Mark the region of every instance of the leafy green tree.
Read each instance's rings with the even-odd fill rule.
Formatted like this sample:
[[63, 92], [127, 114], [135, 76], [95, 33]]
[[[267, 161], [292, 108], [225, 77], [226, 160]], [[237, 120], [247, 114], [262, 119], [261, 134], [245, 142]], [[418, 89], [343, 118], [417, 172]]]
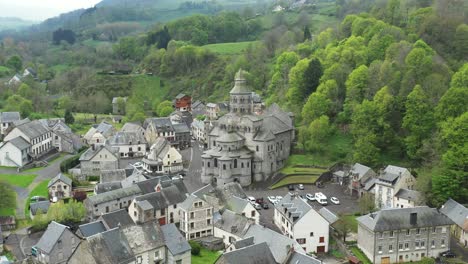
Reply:
[[459, 71], [452, 76], [451, 86], [442, 97], [439, 102], [436, 108], [436, 116], [439, 121], [447, 120], [449, 118], [453, 117], [457, 117], [468, 110], [468, 63], [466, 63]]
[[23, 63], [20, 57], [16, 55], [12, 56], [6, 61], [7, 68], [8, 67], [15, 70], [17, 72], [21, 71]]
[[16, 201], [15, 191], [14, 190], [11, 185], [6, 182], [0, 181], [0, 208], [10, 208], [15, 207]]
[[366, 95], [366, 90], [368, 86], [368, 66], [362, 65], [357, 68], [351, 72], [346, 82], [346, 99], [348, 102], [361, 103], [364, 98], [365, 93]]
[[314, 120], [318, 118], [323, 115], [328, 115], [330, 111], [331, 105], [332, 104], [331, 100], [327, 98], [324, 94], [318, 92], [314, 92], [316, 93], [311, 94], [308, 99], [302, 110], [302, 116], [304, 123], [304, 124], [308, 125], [309, 124]]
[[359, 162], [364, 164], [368, 164], [369, 166], [373, 166], [377, 164], [380, 150], [376, 145], [377, 141], [377, 136], [370, 132], [366, 134], [359, 137], [354, 144], [354, 148], [353, 159], [355, 162]]
[[322, 65], [319, 59], [315, 58], [314, 58], [309, 61], [308, 67], [305, 69], [304, 76], [305, 88], [304, 95], [307, 96], [316, 91], [317, 88], [320, 82], [320, 78], [321, 78], [323, 74], [323, 70]]
[[372, 194], [368, 193], [364, 193], [359, 199], [359, 203], [358, 201], [360, 212], [362, 215], [375, 211], [375, 200]]
[[291, 109], [295, 110], [295, 112], [299, 112], [299, 109], [306, 97], [306, 84], [304, 78], [305, 74], [304, 74], [309, 64], [309, 59], [303, 59], [298, 61], [296, 65], [290, 70], [289, 75], [289, 88], [286, 96]]
[[161, 102], [157, 107], [157, 111], [158, 116], [163, 117], [170, 115], [174, 110], [173, 111], [173, 107], [172, 102], [166, 100], [166, 101]]
[[328, 116], [323, 115], [311, 122], [308, 128], [308, 133], [309, 137], [306, 144], [307, 150], [312, 151], [322, 151], [326, 148], [326, 144], [325, 144], [330, 136], [332, 131], [332, 127], [331, 127]]
[[342, 215], [334, 225], [333, 225], [342, 238], [344, 243], [345, 241], [346, 243], [346, 238], [347, 236], [352, 230], [353, 223], [351, 219]]
[[22, 117], [28, 117], [33, 111], [33, 106], [31, 101], [24, 98], [19, 95], [12, 95], [7, 99], [5, 107], [5, 110], [10, 111], [19, 111]]
[[312, 38], [312, 36], [308, 25], [307, 24], [304, 28], [304, 34], [303, 41], [311, 40]]
[[413, 72], [417, 81], [421, 80], [431, 71], [432, 61], [432, 54], [428, 54], [428, 53], [425, 49], [417, 47], [412, 50], [411, 51], [407, 56], [405, 60], [405, 62], [408, 66], [410, 71]]
[[65, 112], [64, 117], [66, 125], [67, 124], [73, 124], [75, 120], [72, 113], [70, 109], [66, 109]]
[[460, 24], [457, 28], [455, 33], [454, 46], [458, 57], [461, 58], [468, 58], [468, 45], [465, 43], [468, 43], [468, 25], [464, 24]]
[[29, 85], [25, 83], [23, 83], [19, 86], [18, 90], [18, 94], [24, 98], [29, 99], [31, 99], [33, 96], [33, 91]]
[[406, 112], [403, 120], [402, 127], [408, 131], [408, 134], [405, 139], [406, 147], [408, 156], [414, 160], [421, 160], [423, 157], [421, 150], [424, 141], [430, 137], [434, 124], [433, 109], [428, 99], [420, 85], [416, 85], [411, 93], [408, 95], [406, 103]]
[[302, 147], [302, 150], [306, 150], [306, 144], [309, 137], [309, 133], [308, 126], [303, 125], [298, 128], [298, 141]]

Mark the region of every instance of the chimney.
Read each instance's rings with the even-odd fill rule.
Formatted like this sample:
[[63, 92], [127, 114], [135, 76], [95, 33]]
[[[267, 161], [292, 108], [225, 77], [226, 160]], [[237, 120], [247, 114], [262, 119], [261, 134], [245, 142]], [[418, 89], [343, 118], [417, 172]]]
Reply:
[[416, 225], [417, 223], [417, 213], [411, 213], [410, 216], [410, 224], [412, 225]]

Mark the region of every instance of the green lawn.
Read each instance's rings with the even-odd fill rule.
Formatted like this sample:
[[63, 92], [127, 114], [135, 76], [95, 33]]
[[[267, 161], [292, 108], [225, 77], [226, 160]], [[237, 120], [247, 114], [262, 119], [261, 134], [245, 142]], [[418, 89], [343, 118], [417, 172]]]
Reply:
[[45, 180], [41, 182], [30, 192], [30, 193], [27, 200], [25, 202], [25, 215], [28, 216], [29, 214], [29, 208], [28, 210], [30, 203], [30, 198], [34, 196], [42, 196], [48, 198], [48, 190], [47, 188], [49, 180]]
[[17, 175], [19, 174], [0, 174], [0, 181], [4, 181], [14, 186], [24, 188], [28, 187], [37, 175], [33, 174]]
[[287, 176], [275, 184], [270, 187], [270, 189], [273, 189], [285, 186], [291, 184], [315, 184], [319, 176], [307, 175], [295, 175], [293, 176]]
[[372, 263], [367, 257], [359, 248], [355, 247], [351, 247], [351, 250], [354, 255], [364, 264], [372, 264]]
[[353, 233], [357, 233], [358, 229], [358, 224], [357, 219], [356, 221], [357, 216], [351, 215], [346, 215], [342, 217], [350, 221], [348, 222], [352, 224], [351, 229]]
[[290, 174], [305, 174], [316, 175], [320, 176], [323, 173], [327, 171], [326, 169], [316, 168], [307, 168], [297, 167], [287, 166], [281, 170], [282, 173], [287, 175]]
[[14, 208], [0, 208], [0, 216], [5, 216], [16, 215], [16, 204]]
[[200, 252], [200, 256], [194, 256], [192, 255], [191, 259], [191, 263], [194, 264], [210, 264], [215, 263], [215, 262], [221, 254], [217, 251], [211, 251], [206, 249], [202, 247]]
[[258, 41], [247, 41], [245, 42], [224, 43], [222, 43], [205, 45], [203, 48], [207, 49], [215, 53], [223, 55], [233, 55], [240, 54], [246, 50], [248, 46], [252, 44], [252, 45], [256, 43]]
[[13, 188], [10, 185], [3, 183], [0, 182], [0, 184], [3, 184], [2, 189], [1, 187], [2, 192], [0, 196], [2, 197], [2, 201], [0, 207], [0, 216], [3, 216], [16, 215], [16, 195], [17, 195]]

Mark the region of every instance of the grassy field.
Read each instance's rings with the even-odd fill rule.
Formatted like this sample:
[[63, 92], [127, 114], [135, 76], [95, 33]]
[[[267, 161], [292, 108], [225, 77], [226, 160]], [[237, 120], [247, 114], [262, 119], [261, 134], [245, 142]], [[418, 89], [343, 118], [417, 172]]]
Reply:
[[28, 187], [37, 175], [31, 174], [22, 175], [12, 174], [0, 174], [0, 180], [3, 181], [4, 181], [14, 186], [24, 188]]
[[282, 173], [287, 175], [290, 174], [299, 174], [316, 175], [318, 176], [327, 171], [326, 169], [316, 168], [306, 168], [290, 166], [287, 166], [281, 170]]
[[307, 175], [295, 175], [293, 176], [288, 176], [284, 178], [270, 187], [270, 189], [273, 189], [285, 186], [291, 184], [315, 184], [319, 176]]
[[211, 44], [203, 46], [203, 48], [204, 48], [218, 54], [225, 55], [235, 55], [240, 54], [246, 50], [248, 46], [257, 43], [257, 41], [248, 41], [244, 42], [226, 43]]
[[11, 186], [11, 185], [0, 182], [0, 184], [4, 184], [6, 186], [2, 186], [3, 197], [4, 197], [2, 204], [0, 207], [0, 216], [3, 216], [16, 215], [16, 195], [17, 195], [15, 191]]
[[359, 248], [355, 247], [351, 247], [351, 250], [354, 255], [363, 263], [361, 264], [372, 264], [372, 263]]
[[200, 252], [200, 256], [194, 256], [192, 255], [191, 259], [191, 263], [194, 264], [209, 264], [214, 263], [221, 254], [217, 251], [210, 251], [202, 247]]
[[103, 41], [94, 40], [90, 39], [89, 39], [82, 41], [82, 43], [83, 45], [91, 47], [96, 48], [101, 45], [112, 44], [111, 42]]
[[7, 216], [16, 215], [16, 203], [13, 208], [13, 205], [8, 208], [0, 208], [0, 216]]
[[29, 212], [30, 198], [34, 196], [40, 196], [48, 198], [48, 190], [47, 188], [49, 180], [45, 180], [41, 182], [40, 182], [30, 193], [27, 200], [25, 202], [25, 215], [28, 216], [29, 214]]

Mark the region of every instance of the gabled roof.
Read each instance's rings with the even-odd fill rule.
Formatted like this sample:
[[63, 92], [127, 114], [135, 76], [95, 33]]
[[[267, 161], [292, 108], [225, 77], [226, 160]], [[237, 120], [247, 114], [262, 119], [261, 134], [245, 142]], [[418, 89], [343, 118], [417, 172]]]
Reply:
[[50, 253], [52, 249], [53, 249], [55, 245], [61, 237], [63, 233], [68, 227], [64, 225], [58, 223], [54, 221], [53, 221], [48, 225], [47, 229], [44, 233], [39, 241], [36, 245], [35, 247], [47, 253]]
[[416, 202], [416, 203], [421, 202], [420, 200], [422, 195], [421, 194], [420, 192], [413, 190], [406, 189], [402, 188], [395, 194], [395, 197], [399, 197], [398, 198]]
[[86, 238], [105, 231], [107, 230], [101, 221], [95, 221], [97, 222], [93, 222], [81, 225], [77, 229], [81, 232], [82, 236]]
[[128, 214], [126, 210], [125, 209], [121, 209], [110, 213], [104, 214], [99, 217], [99, 220], [103, 222], [109, 229], [112, 229], [121, 226], [119, 227], [124, 227], [129, 225], [133, 225], [135, 224], [132, 219]]
[[131, 186], [126, 188], [118, 189], [103, 193], [88, 197], [87, 199], [90, 203], [94, 205], [103, 203], [116, 200], [122, 198], [124, 198], [141, 194], [141, 190], [138, 185], [133, 185]]
[[[297, 222], [305, 215], [311, 210], [313, 210], [311, 206], [308, 203], [298, 196], [287, 193], [280, 202], [275, 205], [276, 209], [287, 218], [289, 218], [294, 225]], [[286, 208], [286, 213], [284, 212]]]
[[339, 219], [337, 215], [336, 215], [332, 212], [326, 208], [324, 207], [322, 207], [322, 208], [318, 210], [318, 212], [321, 216], [327, 220], [330, 225], [334, 224]]
[[4, 123], [12, 123], [12, 122], [20, 120], [20, 113], [18, 112], [2, 112], [0, 118], [1, 122]]
[[191, 248], [189, 244], [185, 239], [180, 233], [176, 226], [173, 224], [166, 224], [161, 227], [161, 229], [163, 233], [165, 242], [168, 249], [171, 253], [173, 256], [185, 253], [186, 252], [191, 250]]
[[37, 214], [40, 209], [41, 211], [41, 213], [45, 214], [47, 213], [51, 203], [49, 202], [51, 201], [39, 201], [30, 204], [30, 210], [32, 215], [36, 215]]
[[284, 264], [322, 264], [323, 262], [311, 256], [309, 256], [303, 253], [300, 253], [296, 251], [294, 251], [290, 256], [286, 263]]
[[[135, 261], [135, 257], [125, 236], [118, 227], [95, 235], [90, 237], [79, 245], [82, 249], [78, 248], [75, 252], [75, 254], [84, 254], [84, 256], [77, 255], [81, 257], [87, 257], [83, 260], [87, 261], [93, 261], [93, 263], [101, 263], [105, 264], [116, 263], [123, 264], [132, 263]], [[92, 260], [85, 259], [90, 257]]]
[[111, 135], [113, 133], [113, 129], [114, 129], [112, 125], [104, 121], [103, 121], [95, 128], [97, 132], [101, 133], [102, 135], [106, 137]]
[[464, 230], [468, 230], [468, 228], [464, 227], [468, 218], [468, 208], [460, 204], [454, 200], [450, 198], [449, 198], [445, 204], [440, 208], [440, 212], [447, 216], [449, 218], [457, 225], [460, 227], [464, 228]]
[[362, 179], [360, 178], [362, 177], [371, 170], [372, 170], [371, 168], [366, 166], [359, 163], [355, 163], [352, 167], [350, 171], [350, 173], [359, 175], [358, 176], [358, 179]]
[[59, 180], [70, 186], [72, 186], [72, 180], [66, 176], [61, 173], [60, 173], [55, 176], [55, 177], [50, 180], [48, 184], [48, 188], [52, 186], [55, 182], [59, 181]]
[[121, 131], [110, 137], [106, 142], [106, 144], [108, 144], [112, 146], [125, 145], [127, 145], [146, 144], [146, 140], [144, 136], [140, 133], [134, 132], [123, 132]]
[[138, 124], [130, 122], [126, 122], [122, 128], [121, 127], [121, 132], [134, 132], [138, 133], [144, 130], [142, 126]]
[[111, 191], [119, 189], [123, 188], [122, 187], [122, 185], [120, 181], [114, 181], [116, 182], [111, 182], [101, 183], [97, 184], [95, 188], [96, 194], [100, 194]]
[[6, 142], [5, 143], [9, 142], [14, 145], [14, 146], [20, 150], [23, 150], [28, 148], [31, 147], [31, 144], [26, 141], [23, 137], [19, 136], [19, 137], [14, 138]]
[[180, 99], [186, 96], [191, 97], [182, 93], [180, 93], [174, 98], [179, 99]]
[[190, 210], [194, 205], [195, 201], [202, 200], [196, 196], [192, 194], [190, 195], [188, 195], [186, 199], [181, 203], [179, 204], [179, 208], [180, 208], [186, 211]]
[[51, 131], [39, 121], [38, 120], [34, 120], [34, 121], [27, 122], [23, 124], [16, 126], [16, 129], [20, 130], [21, 132], [31, 139], [41, 136]]
[[192, 109], [200, 107], [204, 108], [206, 106], [199, 100], [195, 101], [192, 105]]
[[243, 210], [246, 208], [249, 203], [246, 199], [242, 199], [235, 196], [232, 196], [227, 202], [227, 208], [232, 211], [238, 214], [242, 214]]
[[187, 191], [184, 184], [176, 184], [175, 183], [166, 187], [162, 187], [159, 192], [152, 192], [142, 195], [135, 197], [136, 204], [141, 205], [143, 208], [159, 210], [163, 208], [167, 208], [169, 206], [176, 204], [182, 203], [186, 198]]
[[164, 131], [173, 131], [172, 123], [169, 117], [162, 117], [160, 118], [148, 118], [146, 119], [143, 127], [146, 128], [150, 125], [151, 125], [157, 129], [157, 130]]
[[177, 123], [179, 124], [174, 124], [172, 125], [175, 132], [176, 133], [190, 133], [190, 130], [186, 123]]
[[248, 237], [234, 242], [234, 245], [236, 249], [237, 249], [252, 245], [254, 244], [254, 237]]
[[247, 264], [268, 264], [277, 263], [271, 251], [266, 242], [261, 243], [248, 246], [228, 252], [224, 253], [220, 259], [223, 259], [222, 263], [227, 264], [240, 264], [238, 263]]
[[[421, 207], [407, 208], [396, 208], [384, 209], [375, 213], [368, 214], [357, 218], [357, 221], [371, 230], [375, 232], [416, 228], [441, 226], [446, 225], [450, 225], [454, 222], [443, 214], [437, 211], [437, 209], [426, 207], [428, 206], [419, 206]], [[416, 224], [411, 224], [410, 220], [410, 216], [413, 212], [416, 214]]]
[[115, 170], [101, 170], [100, 183], [112, 182], [125, 180], [127, 176], [127, 170], [123, 169], [117, 169]]
[[131, 225], [121, 228], [122, 232], [125, 236], [134, 255], [139, 255], [145, 252], [152, 251], [161, 247], [165, 245], [164, 237], [160, 225], [156, 222], [148, 222], [138, 225]]
[[239, 237], [243, 237], [248, 230], [253, 224], [253, 220], [250, 220], [246, 217], [229, 210], [225, 209], [220, 213], [216, 212], [213, 216], [213, 220], [214, 226], [220, 229]]
[[98, 146], [93, 149], [93, 147], [88, 148], [80, 157], [79, 161], [87, 161], [91, 160], [100, 152], [104, 149], [105, 149], [110, 153], [116, 158], [118, 158], [116, 154], [116, 150], [115, 150], [109, 146], [105, 145], [102, 145]]

